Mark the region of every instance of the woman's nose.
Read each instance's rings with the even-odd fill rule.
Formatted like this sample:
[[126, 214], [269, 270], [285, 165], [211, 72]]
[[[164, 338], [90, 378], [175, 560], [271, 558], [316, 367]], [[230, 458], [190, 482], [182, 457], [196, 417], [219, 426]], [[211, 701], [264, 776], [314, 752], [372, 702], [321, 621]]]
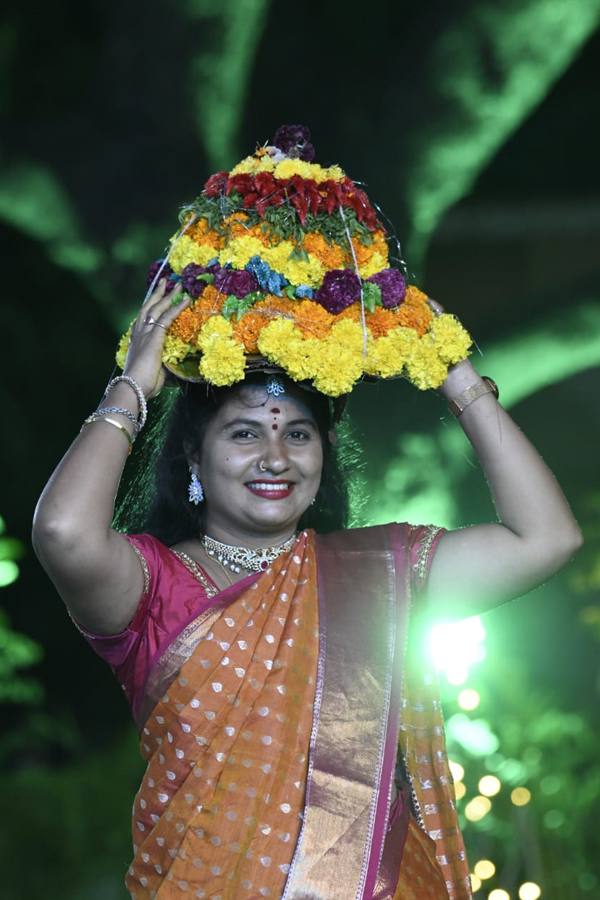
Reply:
[[258, 467], [260, 472], [265, 474], [270, 473], [274, 475], [278, 475], [283, 473], [289, 468], [289, 461], [285, 446], [280, 441], [270, 441], [267, 447], [265, 447], [261, 456], [258, 461]]

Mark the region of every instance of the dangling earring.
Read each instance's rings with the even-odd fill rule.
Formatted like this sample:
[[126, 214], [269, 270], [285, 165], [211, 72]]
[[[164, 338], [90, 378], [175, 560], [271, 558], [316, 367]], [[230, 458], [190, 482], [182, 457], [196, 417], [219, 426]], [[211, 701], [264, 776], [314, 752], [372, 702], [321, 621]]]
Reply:
[[191, 478], [189, 486], [189, 502], [193, 503], [197, 506], [204, 498], [204, 494], [202, 486], [195, 473], [194, 473], [190, 467]]

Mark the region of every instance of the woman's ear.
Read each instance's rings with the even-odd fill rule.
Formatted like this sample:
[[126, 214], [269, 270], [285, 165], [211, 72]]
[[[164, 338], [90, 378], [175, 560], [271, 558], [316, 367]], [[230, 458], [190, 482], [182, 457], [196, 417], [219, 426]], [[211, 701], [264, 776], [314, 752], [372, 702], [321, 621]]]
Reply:
[[190, 470], [195, 472], [199, 476], [199, 472], [198, 468], [200, 463], [199, 457], [199, 453], [195, 452], [193, 444], [189, 441], [183, 441], [183, 446], [186, 457], [187, 464]]

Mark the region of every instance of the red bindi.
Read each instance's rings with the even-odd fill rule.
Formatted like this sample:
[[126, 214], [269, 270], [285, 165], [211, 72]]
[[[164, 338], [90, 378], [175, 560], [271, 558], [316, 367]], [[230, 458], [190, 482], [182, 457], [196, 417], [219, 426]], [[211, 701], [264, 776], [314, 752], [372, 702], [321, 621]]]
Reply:
[[278, 426], [277, 424], [273, 424], [272, 426], [272, 430], [278, 430]]
[[274, 414], [278, 414], [280, 413], [280, 409], [276, 407], [274, 408], [272, 408], [271, 412]]

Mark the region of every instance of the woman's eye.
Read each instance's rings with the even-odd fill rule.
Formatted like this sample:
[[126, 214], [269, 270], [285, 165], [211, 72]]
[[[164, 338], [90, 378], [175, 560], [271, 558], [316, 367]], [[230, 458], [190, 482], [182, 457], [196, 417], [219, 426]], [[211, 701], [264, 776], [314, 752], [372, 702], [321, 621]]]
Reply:
[[245, 440], [254, 438], [256, 435], [252, 431], [246, 430], [240, 430], [233, 433], [232, 437], [235, 439]]
[[308, 440], [310, 436], [306, 431], [296, 430], [289, 433], [289, 437], [294, 440], [298, 440], [302, 441], [304, 440]]

